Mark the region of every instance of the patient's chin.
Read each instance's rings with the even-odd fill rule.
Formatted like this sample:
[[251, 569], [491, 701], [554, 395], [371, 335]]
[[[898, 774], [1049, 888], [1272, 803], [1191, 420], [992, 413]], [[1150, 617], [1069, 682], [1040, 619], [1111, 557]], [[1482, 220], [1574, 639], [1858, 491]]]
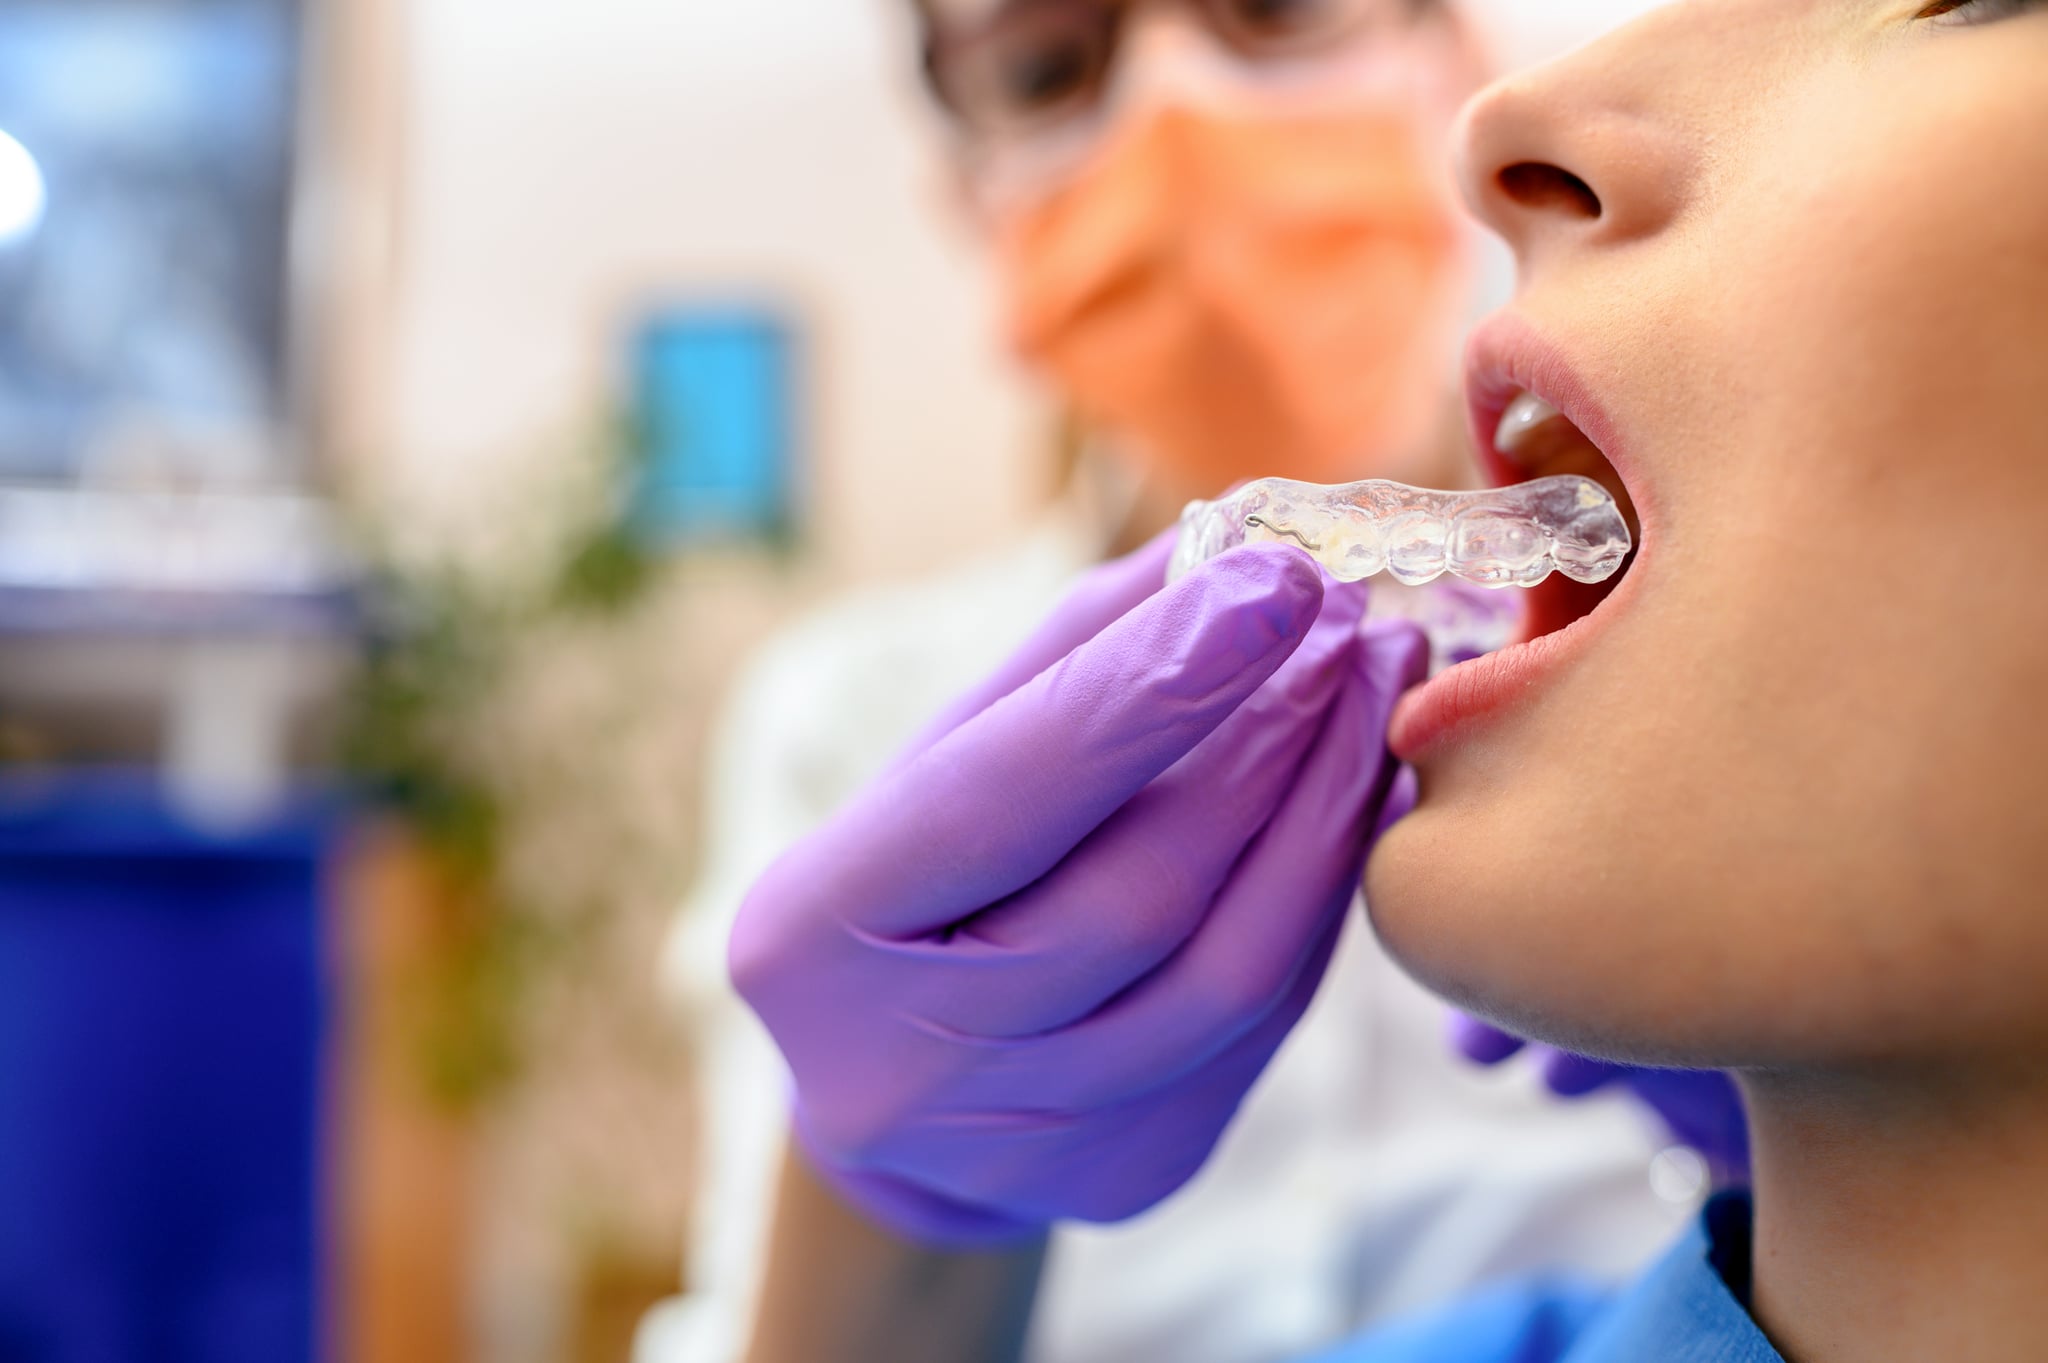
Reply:
[[1494, 856], [1459, 855], [1474, 844], [1461, 819], [1424, 808], [1390, 829], [1367, 866], [1366, 902], [1379, 941], [1404, 971], [1446, 1002], [1526, 1036], [1584, 1052], [1641, 1063], [1706, 1064], [1715, 1052], [1712, 999], [1697, 999], [1698, 974], [1684, 966], [1661, 969], [1651, 964], [1666, 948], [1655, 931], [1642, 932], [1640, 910], [1573, 881], [1568, 871], [1540, 856], [1517, 856], [1501, 841], [1492, 842]]

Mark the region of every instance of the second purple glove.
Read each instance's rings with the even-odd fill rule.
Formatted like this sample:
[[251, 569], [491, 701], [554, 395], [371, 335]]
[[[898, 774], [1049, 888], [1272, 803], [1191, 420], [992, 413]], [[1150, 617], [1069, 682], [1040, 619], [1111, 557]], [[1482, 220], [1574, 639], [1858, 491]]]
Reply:
[[1676, 1140], [1704, 1157], [1716, 1184], [1746, 1183], [1749, 1173], [1748, 1131], [1740, 1094], [1730, 1076], [1719, 1071], [1655, 1069], [1615, 1064], [1544, 1045], [1534, 1045], [1469, 1016], [1453, 1014], [1450, 1025], [1450, 1043], [1463, 1057], [1483, 1065], [1497, 1065], [1526, 1049], [1535, 1059], [1547, 1087], [1561, 1098], [1575, 1098], [1619, 1084], [1658, 1115]]
[[796, 1080], [796, 1130], [812, 1163], [848, 1200], [902, 1235], [948, 1245], [994, 1243], [1035, 1234], [1055, 1219], [1118, 1220], [1154, 1205], [1193, 1175], [1314, 993], [1344, 922], [1372, 830], [1381, 824], [1396, 769], [1383, 744], [1388, 709], [1424, 669], [1426, 644], [1411, 626], [1360, 627], [1365, 590], [1330, 587], [1305, 555], [1271, 545], [1234, 552], [1161, 591], [1164, 540], [1088, 579], [1023, 652], [836, 818], [772, 868], [746, 900], [730, 946], [734, 980], [781, 1047]]

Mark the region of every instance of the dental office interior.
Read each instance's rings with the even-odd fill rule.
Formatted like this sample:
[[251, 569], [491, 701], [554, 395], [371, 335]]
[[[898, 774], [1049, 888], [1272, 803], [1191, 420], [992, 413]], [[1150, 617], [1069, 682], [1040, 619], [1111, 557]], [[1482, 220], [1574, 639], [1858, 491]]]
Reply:
[[[1058, 413], [1006, 353], [985, 257], [964, 224], [904, 3], [837, 0], [0, 0], [0, 1359], [152, 1363], [730, 1363], [734, 1329], [701, 1302], [721, 1246], [759, 1234], [769, 1150], [737, 1185], [705, 1179], [727, 1103], [758, 1109], [783, 1101], [775, 1068], [707, 1076], [701, 979], [723, 968], [714, 935], [676, 926], [744, 792], [745, 756], [718, 761], [727, 716], [812, 699], [760, 693], [759, 649], [838, 598], [1025, 551], [1062, 477]], [[1649, 7], [1646, 0], [1473, 0], [1471, 15], [1497, 68], [1557, 53]], [[1509, 266], [1476, 242], [1480, 308], [1505, 296]], [[794, 745], [776, 756], [828, 787], [839, 752]], [[1684, 1201], [1698, 1177], [1668, 1162], [1646, 1172]]]

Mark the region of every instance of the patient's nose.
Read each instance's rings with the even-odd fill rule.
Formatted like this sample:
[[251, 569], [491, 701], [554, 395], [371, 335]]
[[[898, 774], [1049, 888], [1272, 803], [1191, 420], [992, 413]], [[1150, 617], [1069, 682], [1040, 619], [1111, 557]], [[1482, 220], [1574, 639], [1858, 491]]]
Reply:
[[1475, 97], [1461, 115], [1457, 141], [1460, 185], [1473, 212], [1508, 241], [1526, 269], [1533, 256], [1557, 249], [1617, 242], [1654, 233], [1670, 223], [1692, 191], [1696, 158], [1682, 102], [1685, 82], [1666, 83], [1658, 77], [1675, 66], [1669, 45], [1684, 38], [1670, 19], [1641, 21], [1565, 58], [1500, 81]]

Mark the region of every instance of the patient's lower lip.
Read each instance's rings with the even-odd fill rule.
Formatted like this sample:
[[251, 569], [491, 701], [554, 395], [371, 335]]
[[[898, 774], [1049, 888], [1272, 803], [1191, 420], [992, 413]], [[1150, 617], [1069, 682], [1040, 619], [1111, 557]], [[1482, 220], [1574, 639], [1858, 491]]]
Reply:
[[1546, 669], [1543, 656], [1552, 650], [1545, 646], [1557, 635], [1547, 635], [1538, 640], [1512, 645], [1495, 653], [1455, 665], [1403, 697], [1391, 717], [1388, 732], [1388, 746], [1397, 758], [1409, 762], [1420, 761], [1456, 731], [1469, 728], [1526, 693]]
[[[1388, 744], [1395, 757], [1408, 762], [1422, 761], [1447, 740], [1464, 736], [1490, 718], [1526, 700], [1570, 665], [1598, 628], [1593, 615], [1587, 613], [1559, 628], [1471, 661], [1454, 665], [1402, 698], [1389, 721]], [[1543, 629], [1542, 621], [1531, 619], [1534, 628]]]

